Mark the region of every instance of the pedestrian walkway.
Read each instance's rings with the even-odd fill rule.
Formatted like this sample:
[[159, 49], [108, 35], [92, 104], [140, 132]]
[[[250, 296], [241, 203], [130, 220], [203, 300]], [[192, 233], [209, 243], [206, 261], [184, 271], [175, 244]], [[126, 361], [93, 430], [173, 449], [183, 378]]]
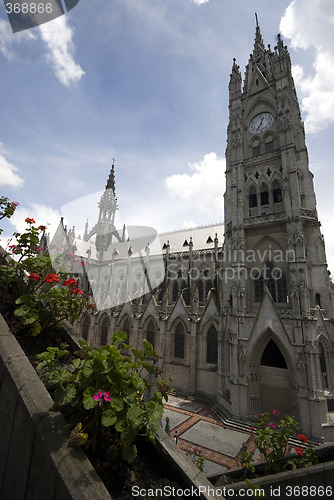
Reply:
[[[239, 457], [244, 449], [255, 450], [254, 441], [254, 434], [243, 425], [239, 430], [234, 426], [223, 423], [216, 414], [208, 405], [189, 399], [168, 395], [168, 403], [164, 404], [165, 410], [164, 409], [163, 425], [165, 428], [167, 418], [170, 436], [173, 437], [176, 430], [178, 438], [177, 446], [188, 455], [197, 455], [205, 458], [204, 465], [204, 473], [209, 476], [223, 472], [240, 466]], [[260, 460], [258, 452], [255, 455], [255, 459]]]

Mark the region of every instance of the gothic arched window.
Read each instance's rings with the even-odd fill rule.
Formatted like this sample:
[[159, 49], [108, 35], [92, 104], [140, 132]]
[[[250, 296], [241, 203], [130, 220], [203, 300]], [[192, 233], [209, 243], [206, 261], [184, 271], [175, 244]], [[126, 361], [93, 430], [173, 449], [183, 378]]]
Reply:
[[264, 184], [261, 186], [260, 195], [260, 202], [262, 207], [264, 206], [268, 206], [269, 204], [269, 193], [268, 188], [266, 184]]
[[320, 307], [321, 309], [321, 295], [318, 293], [316, 293], [315, 296], [316, 305]]
[[273, 150], [273, 138], [271, 134], [268, 134], [265, 139], [265, 152], [269, 152]]
[[175, 302], [178, 300], [179, 291], [179, 287], [177, 281], [175, 281], [173, 285], [172, 294], [172, 301]]
[[278, 268], [274, 268], [273, 263], [271, 262], [267, 262], [265, 268], [265, 276], [268, 289], [274, 301], [280, 303], [287, 303], [287, 282], [286, 277], [282, 270]]
[[163, 290], [161, 287], [158, 291], [157, 297], [157, 301], [158, 303], [162, 303], [163, 299]]
[[206, 283], [205, 289], [206, 293], [206, 300], [207, 298], [209, 293], [213, 287], [212, 282], [211, 280], [207, 280]]
[[263, 352], [260, 363], [261, 365], [287, 369], [287, 365], [284, 357], [281, 351], [275, 342], [271, 339], [267, 344]]
[[102, 322], [101, 327], [100, 333], [101, 345], [106, 345], [108, 341], [109, 323], [108, 318], [105, 316]]
[[249, 216], [256, 215], [257, 209], [257, 193], [255, 187], [251, 187], [249, 191]]
[[320, 366], [322, 377], [322, 381], [323, 389], [328, 389], [328, 376], [326, 358], [325, 350], [323, 345], [321, 341], [318, 344], [319, 348], [319, 352]]
[[204, 302], [204, 289], [203, 282], [202, 280], [198, 280], [196, 284], [198, 290], [199, 302], [200, 304]]
[[154, 322], [151, 320], [148, 325], [146, 331], [146, 337], [147, 341], [151, 343], [154, 350], [155, 344], [155, 334], [156, 330]]
[[217, 364], [218, 360], [218, 337], [216, 328], [212, 325], [209, 329], [207, 335], [207, 363], [210, 363]]
[[82, 330], [82, 336], [85, 341], [89, 341], [88, 340], [90, 325], [90, 318], [87, 314], [86, 316], [83, 323]]
[[129, 344], [130, 340], [130, 329], [131, 327], [129, 319], [126, 319], [123, 324], [121, 331], [124, 331], [127, 335], [127, 336], [124, 341], [126, 343], [124, 344]]
[[280, 184], [276, 181], [275, 181], [273, 185], [273, 204], [282, 203], [282, 192]]
[[181, 283], [181, 287], [182, 295], [186, 305], [189, 305], [190, 301], [190, 295], [189, 288], [184, 280]]
[[252, 156], [258, 156], [260, 153], [260, 142], [257, 138], [253, 140], [252, 145]]
[[255, 296], [254, 298], [255, 302], [260, 302], [262, 298], [264, 289], [263, 278], [263, 277], [259, 271], [255, 276], [254, 281], [254, 288]]
[[185, 334], [183, 325], [179, 322], [175, 329], [174, 340], [174, 357], [179, 358], [183, 359], [184, 358], [185, 344]]
[[277, 276], [275, 280], [276, 282], [276, 301], [280, 303], [286, 303], [288, 294], [287, 287], [287, 282], [285, 274], [283, 272], [279, 271]]

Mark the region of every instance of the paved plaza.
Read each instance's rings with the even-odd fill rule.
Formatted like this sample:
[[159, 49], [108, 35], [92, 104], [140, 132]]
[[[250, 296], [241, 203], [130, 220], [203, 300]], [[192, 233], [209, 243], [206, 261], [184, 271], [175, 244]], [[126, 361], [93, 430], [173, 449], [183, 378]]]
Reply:
[[167, 418], [170, 436], [173, 437], [176, 430], [178, 437], [178, 441], [177, 446], [188, 455], [196, 454], [205, 458], [204, 465], [204, 473], [208, 476], [221, 473], [240, 466], [238, 458], [243, 448], [247, 446], [247, 449], [254, 450], [254, 435], [249, 431], [242, 429], [237, 429], [233, 426], [222, 422], [210, 407], [205, 404], [179, 397], [169, 395], [168, 402], [164, 405], [165, 409], [162, 424], [165, 428]]

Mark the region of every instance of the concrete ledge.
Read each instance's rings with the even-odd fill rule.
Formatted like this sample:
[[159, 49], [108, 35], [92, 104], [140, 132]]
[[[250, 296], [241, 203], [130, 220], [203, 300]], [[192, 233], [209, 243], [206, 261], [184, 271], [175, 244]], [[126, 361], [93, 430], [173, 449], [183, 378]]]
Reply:
[[[267, 497], [273, 497], [273, 490], [277, 493], [275, 496], [281, 499], [285, 499], [294, 498], [300, 496], [305, 499], [324, 498], [331, 496], [326, 494], [326, 486], [333, 490], [334, 461], [330, 461], [323, 463], [298, 469], [265, 476], [252, 479], [252, 483], [264, 490]], [[224, 487], [234, 491], [236, 496], [238, 491], [249, 488], [244, 481], [232, 484], [224, 484], [224, 475], [222, 475], [220, 480], [215, 485], [216, 491]], [[317, 488], [318, 490], [311, 489], [311, 487]], [[305, 487], [302, 494], [302, 487]], [[296, 488], [295, 495], [293, 488]]]
[[110, 496], [82, 449], [67, 448], [69, 431], [61, 414], [56, 412], [48, 412], [53, 403], [50, 396], [0, 314], [0, 486], [0, 499], [7, 500], [11, 498], [18, 500], [44, 500], [48, 498], [63, 500], [111, 500]]
[[168, 456], [172, 466], [178, 471], [188, 488], [194, 488], [195, 489], [200, 488], [201, 494], [198, 498], [201, 498], [205, 500], [224, 500], [223, 496], [215, 496], [215, 489], [205, 476], [184, 454], [175, 444], [168, 434], [162, 429], [157, 429], [159, 430], [155, 433], [157, 446]]

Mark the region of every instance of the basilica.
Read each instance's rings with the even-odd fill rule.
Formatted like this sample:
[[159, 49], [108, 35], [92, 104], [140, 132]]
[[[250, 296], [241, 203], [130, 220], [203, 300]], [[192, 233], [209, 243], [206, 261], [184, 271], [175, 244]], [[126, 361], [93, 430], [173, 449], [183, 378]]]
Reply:
[[173, 377], [171, 385], [179, 393], [212, 399], [228, 416], [245, 421], [260, 412], [276, 410], [296, 417], [303, 431], [319, 442], [334, 441], [334, 358], [333, 289], [327, 267], [324, 240], [320, 230], [312, 175], [310, 171], [304, 129], [293, 79], [289, 51], [278, 34], [276, 47], [265, 46], [257, 23], [254, 43], [243, 82], [239, 66], [234, 58], [229, 83], [229, 118], [226, 153], [226, 190], [224, 196], [224, 223], [160, 234], [145, 226], [116, 228], [115, 217], [117, 206], [114, 165], [101, 198], [96, 224], [90, 229], [87, 221], [84, 236], [80, 239], [61, 225], [55, 236], [55, 247], [64, 232], [68, 251], [81, 257], [83, 269], [78, 280], [91, 293], [96, 305], [96, 311], [84, 314], [77, 323], [82, 337], [95, 347], [105, 344], [113, 332], [121, 330], [127, 333], [127, 343], [139, 348], [143, 339], [149, 340], [159, 354], [163, 378]]

